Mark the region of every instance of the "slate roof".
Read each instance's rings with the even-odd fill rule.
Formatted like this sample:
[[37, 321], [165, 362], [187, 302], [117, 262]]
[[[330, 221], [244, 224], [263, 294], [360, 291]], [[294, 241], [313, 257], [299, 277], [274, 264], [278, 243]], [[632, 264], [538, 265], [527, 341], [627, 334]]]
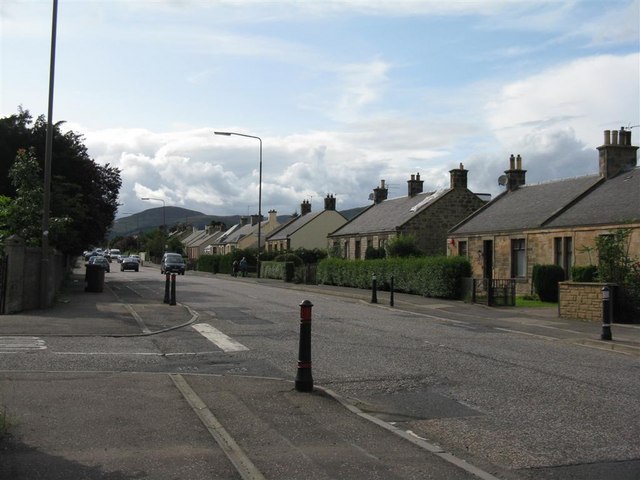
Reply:
[[305, 225], [309, 223], [325, 211], [310, 213], [296, 217], [290, 221], [285, 224], [267, 237], [267, 240], [271, 241], [278, 240], [284, 240], [288, 238], [288, 236], [294, 233]]
[[339, 229], [328, 236], [333, 236], [367, 234], [373, 233], [395, 231], [413, 217], [420, 212], [452, 190], [448, 188], [434, 192], [424, 192], [411, 197], [407, 196], [385, 200], [377, 204], [373, 204]]
[[640, 219], [640, 174], [637, 169], [605, 181], [599, 174], [532, 185], [525, 185], [512, 192], [505, 192], [450, 230], [451, 235], [479, 234], [500, 231], [517, 231], [545, 227], [557, 227], [619, 223], [625, 219]]
[[564, 227], [586, 225], [600, 225], [624, 223], [631, 220], [640, 221], [640, 168], [636, 167], [628, 172], [622, 173], [604, 182], [582, 199], [545, 224], [550, 227]]

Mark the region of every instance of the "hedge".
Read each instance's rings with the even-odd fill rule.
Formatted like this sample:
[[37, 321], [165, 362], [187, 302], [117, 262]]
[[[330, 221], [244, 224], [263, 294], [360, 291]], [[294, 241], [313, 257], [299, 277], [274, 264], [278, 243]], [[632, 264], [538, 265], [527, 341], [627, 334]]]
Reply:
[[537, 264], [533, 266], [532, 275], [532, 282], [535, 290], [541, 301], [550, 302], [558, 302], [558, 283], [564, 280], [564, 271], [562, 267], [553, 264], [545, 265]]
[[318, 264], [317, 275], [317, 281], [321, 284], [366, 288], [371, 288], [372, 274], [376, 273], [377, 283], [381, 290], [389, 289], [391, 277], [394, 277], [394, 291], [421, 295], [425, 296], [450, 299], [460, 299], [462, 290], [462, 279], [471, 276], [471, 267], [469, 261], [463, 257], [453, 256], [439, 256], [441, 257], [399, 258], [394, 258], [367, 260], [349, 260], [330, 258], [323, 260]]

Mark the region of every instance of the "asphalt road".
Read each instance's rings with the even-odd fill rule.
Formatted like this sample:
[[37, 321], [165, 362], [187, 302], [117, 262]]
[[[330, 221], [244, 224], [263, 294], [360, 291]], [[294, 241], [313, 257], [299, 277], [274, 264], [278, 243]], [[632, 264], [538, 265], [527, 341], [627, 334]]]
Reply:
[[[22, 373], [21, 393], [34, 391], [54, 375], [61, 395], [73, 388], [96, 410], [121, 411], [121, 427], [134, 425], [127, 440], [133, 451], [150, 451], [157, 442], [155, 431], [183, 431], [176, 425], [197, 425], [188, 408], [151, 414], [150, 404], [170, 405], [176, 394], [170, 375], [184, 376], [203, 399], [214, 394], [206, 384], [211, 375], [233, 375], [254, 383], [270, 378], [292, 381], [295, 377], [299, 337], [299, 305], [304, 299], [313, 302], [312, 341], [313, 375], [315, 384], [336, 393], [339, 398], [367, 416], [427, 445], [436, 446], [495, 478], [546, 479], [640, 479], [639, 356], [584, 347], [585, 325], [538, 322], [496, 311], [449, 304], [391, 308], [344, 296], [330, 295], [319, 290], [303, 291], [282, 284], [190, 273], [177, 277], [177, 301], [198, 316], [195, 324], [155, 335], [67, 335], [43, 337], [47, 350], [38, 349], [36, 342], [24, 353], [0, 355], [0, 372]], [[164, 297], [164, 279], [157, 268], [145, 267], [139, 273], [114, 271], [107, 275], [107, 286], [124, 304], [133, 305], [141, 314], [127, 320], [132, 333], [151, 327], [145, 324], [144, 306]], [[219, 459], [224, 452], [207, 450], [204, 437], [198, 437], [199, 449], [193, 450], [192, 470], [171, 478], [201, 478], [212, 473], [206, 464], [226, 465], [209, 478], [236, 478], [237, 472]], [[420, 468], [419, 458], [403, 459], [406, 470], [382, 471], [379, 478], [429, 478]], [[0, 393], [0, 405], [18, 401], [6, 381]], [[237, 403], [237, 392], [210, 401], [222, 405]], [[52, 431], [78, 432], [82, 425], [56, 424]], [[139, 377], [141, 388], [132, 390], [122, 375]], [[303, 468], [293, 477], [281, 472], [280, 478], [314, 478]], [[442, 466], [431, 478], [455, 478]], [[113, 429], [111, 414], [96, 428]], [[158, 476], [116, 476], [103, 478], [165, 478]], [[230, 424], [241, 425], [240, 419], [227, 412]], [[336, 470], [327, 470], [325, 478], [339, 478]], [[159, 467], [156, 463], [139, 470], [147, 472]], [[92, 387], [81, 388], [89, 374]], [[117, 310], [112, 314], [127, 317], [127, 311]], [[103, 388], [94, 388], [97, 374]], [[242, 436], [242, 428], [236, 428], [233, 437]], [[337, 415], [318, 411], [326, 419]], [[343, 449], [345, 460], [352, 454]], [[299, 399], [288, 398], [293, 406]]]

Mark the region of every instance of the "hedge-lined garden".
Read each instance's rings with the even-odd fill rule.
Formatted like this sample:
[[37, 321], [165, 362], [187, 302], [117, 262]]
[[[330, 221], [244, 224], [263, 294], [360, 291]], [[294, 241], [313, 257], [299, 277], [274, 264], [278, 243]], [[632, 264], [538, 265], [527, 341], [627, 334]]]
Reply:
[[344, 286], [359, 288], [371, 288], [372, 274], [376, 275], [378, 288], [385, 290], [390, 288], [391, 277], [394, 277], [394, 290], [400, 292], [447, 299], [461, 299], [462, 279], [471, 276], [471, 266], [468, 260], [462, 257], [455, 256], [449, 257], [441, 256], [435, 257], [392, 258], [369, 260], [349, 260], [330, 258], [321, 261], [318, 266], [317, 275], [317, 281], [321, 284]]

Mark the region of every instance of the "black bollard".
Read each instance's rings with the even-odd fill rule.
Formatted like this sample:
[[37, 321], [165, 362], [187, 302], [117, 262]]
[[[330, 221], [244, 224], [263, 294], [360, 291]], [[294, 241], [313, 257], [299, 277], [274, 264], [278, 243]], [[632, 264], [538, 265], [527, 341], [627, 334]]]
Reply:
[[313, 304], [308, 300], [304, 300], [300, 305], [300, 332], [299, 351], [297, 371], [295, 382], [295, 390], [302, 392], [311, 392], [313, 388], [311, 353], [311, 330], [312, 310]]
[[166, 273], [165, 289], [164, 298], [164, 303], [169, 303], [170, 301], [170, 274]]
[[174, 306], [175, 304], [176, 306], [176, 274], [174, 273], [172, 274], [171, 275], [171, 294], [170, 305]]
[[608, 286], [604, 286], [601, 290], [602, 294], [602, 311], [603, 323], [602, 327], [601, 340], [605, 340], [609, 341], [612, 340], [611, 323], [610, 306], [610, 290]]
[[377, 303], [377, 278], [375, 273], [373, 274], [372, 275], [372, 290], [371, 303]]
[[394, 305], [394, 278], [395, 277], [391, 276], [390, 281], [390, 306], [393, 307]]

